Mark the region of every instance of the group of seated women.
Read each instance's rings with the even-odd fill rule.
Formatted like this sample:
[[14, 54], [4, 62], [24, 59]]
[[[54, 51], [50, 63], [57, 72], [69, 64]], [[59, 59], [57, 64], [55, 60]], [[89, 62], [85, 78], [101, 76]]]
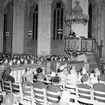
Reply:
[[[56, 93], [57, 97], [56, 97], [52, 95], [52, 99], [49, 95], [48, 97], [48, 101], [52, 103], [58, 103], [61, 97], [63, 97], [61, 85], [63, 86], [65, 85], [69, 86], [71, 85], [75, 87], [85, 88], [87, 89], [91, 89], [91, 88], [98, 91], [105, 92], [105, 74], [102, 74], [100, 70], [97, 68], [91, 72], [88, 71], [85, 67], [85, 66], [79, 71], [76, 70], [76, 66], [74, 65], [73, 64], [70, 70], [68, 70], [67, 65], [67, 64], [61, 66], [60, 67], [57, 72], [52, 72], [49, 74], [45, 75], [42, 73], [42, 69], [40, 68], [38, 68], [39, 72], [37, 71], [36, 75], [34, 75], [33, 79], [37, 81], [31, 82], [32, 84], [30, 85], [32, 85], [36, 88], [41, 88], [39, 89], [45, 88], [47, 90], [47, 94], [53, 92], [51, 93]], [[27, 80], [28, 82], [24, 82], [24, 83], [29, 85], [30, 84], [29, 82], [27, 78]], [[66, 97], [68, 97], [67, 95]], [[27, 76], [28, 78], [28, 75]]]

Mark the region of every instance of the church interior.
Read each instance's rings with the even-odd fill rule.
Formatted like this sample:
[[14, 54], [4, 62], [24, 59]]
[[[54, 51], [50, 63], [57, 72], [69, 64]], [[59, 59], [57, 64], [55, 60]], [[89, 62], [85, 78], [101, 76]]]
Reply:
[[0, 0], [0, 105], [100, 105], [105, 105], [105, 0]]

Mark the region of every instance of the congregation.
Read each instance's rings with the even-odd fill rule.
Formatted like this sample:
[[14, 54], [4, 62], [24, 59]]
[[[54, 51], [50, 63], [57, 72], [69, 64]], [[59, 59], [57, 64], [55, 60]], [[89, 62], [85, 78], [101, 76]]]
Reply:
[[105, 105], [105, 14], [105, 0], [0, 0], [0, 105]]
[[[3, 104], [8, 105], [5, 100], [6, 97], [13, 99], [11, 95], [14, 95], [14, 93], [16, 94], [20, 92], [21, 94], [17, 99], [17, 102], [22, 104], [24, 103], [28, 105], [33, 105], [37, 104], [38, 105], [43, 104], [43, 105], [47, 104], [52, 105], [70, 105], [73, 103], [75, 103], [75, 105], [84, 104], [91, 104], [98, 105], [93, 103], [98, 102], [105, 103], [105, 98], [104, 100], [105, 93], [104, 95], [105, 89], [105, 74], [100, 71], [99, 68], [95, 68], [94, 70], [90, 72], [88, 67], [87, 69], [86, 65], [85, 65], [79, 70], [78, 71], [76, 65], [71, 65], [71, 67], [69, 69], [67, 63], [66, 63], [62, 65], [58, 68], [58, 69], [49, 73], [45, 74], [43, 68], [39, 67], [35, 70], [34, 71], [29, 67], [26, 68], [24, 74], [22, 75], [21, 88], [19, 86], [19, 82], [17, 86], [17, 82], [13, 76], [11, 76], [11, 71], [10, 65], [6, 67], [2, 74], [1, 79], [1, 92], [2, 92], [4, 96], [3, 100]], [[8, 86], [9, 84], [8, 83], [12, 84], [10, 86], [9, 88]], [[94, 97], [93, 101], [92, 99], [91, 101], [91, 97]], [[13, 87], [15, 83], [15, 89]], [[80, 98], [86, 100], [80, 100]], [[7, 86], [6, 88], [6, 84], [8, 84]], [[17, 87], [18, 89], [17, 91], [16, 89]], [[8, 91], [6, 90], [11, 89]], [[85, 101], [88, 100], [89, 102]], [[99, 93], [97, 93], [98, 90]], [[10, 95], [10, 97], [7, 96]], [[74, 95], [75, 97], [75, 98], [73, 97]], [[93, 96], [92, 94], [93, 92]]]

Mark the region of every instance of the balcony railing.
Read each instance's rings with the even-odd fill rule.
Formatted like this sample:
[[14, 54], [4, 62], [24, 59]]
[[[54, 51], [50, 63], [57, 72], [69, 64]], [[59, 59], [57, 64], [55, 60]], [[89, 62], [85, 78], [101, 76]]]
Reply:
[[78, 54], [82, 52], [92, 52], [93, 50], [93, 39], [83, 38], [76, 38], [78, 37], [74, 38], [70, 37], [65, 37], [65, 51], [68, 52], [68, 51], [71, 52], [76, 51]]
[[67, 54], [72, 55], [73, 52], [76, 52], [77, 54], [78, 55], [84, 53], [93, 53], [95, 57], [98, 64], [100, 65], [100, 61], [102, 57], [102, 45], [99, 45], [96, 41], [96, 40], [92, 38], [88, 38], [80, 37], [81, 38], [75, 37], [65, 36], [65, 49], [64, 49]]

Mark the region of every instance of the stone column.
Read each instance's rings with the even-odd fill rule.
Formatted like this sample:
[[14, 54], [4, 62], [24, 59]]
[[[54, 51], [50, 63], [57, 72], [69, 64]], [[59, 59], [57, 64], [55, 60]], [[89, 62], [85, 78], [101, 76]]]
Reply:
[[24, 0], [14, 0], [13, 13], [13, 40], [12, 49], [12, 53], [24, 53], [24, 23], [25, 21], [24, 22], [25, 18], [25, 14], [24, 9], [25, 11], [25, 8], [24, 4], [25, 6]]
[[92, 33], [93, 39], [94, 37], [99, 44], [100, 44], [101, 39], [103, 42], [102, 54], [102, 58], [105, 59], [105, 0], [96, 0], [98, 1], [92, 0], [92, 12], [93, 10], [92, 14], [93, 12], [92, 21]]
[[[37, 45], [38, 50], [36, 51], [38, 51], [37, 54], [40, 55], [45, 55], [43, 56], [48, 55], [50, 55], [51, 45], [51, 8], [52, 0], [39, 0], [38, 7], [38, 44], [37, 42], [38, 47]], [[47, 72], [50, 72], [50, 64], [51, 63], [47, 62]]]
[[[4, 15], [2, 11], [0, 11], [0, 53], [3, 52], [3, 33], [4, 21]], [[1, 8], [0, 7], [0, 9], [1, 9]]]
[[[92, 37], [96, 39], [97, 42], [98, 40], [98, 27], [97, 29], [98, 21], [97, 22], [98, 19], [98, 14], [97, 16], [98, 12], [97, 14], [98, 10], [96, 1], [91, 0], [93, 1], [91, 1], [92, 5]], [[96, 19], [96, 17], [97, 17], [97, 18]]]
[[100, 25], [99, 29], [100, 27], [99, 32], [101, 34], [98, 34], [99, 38], [100, 36], [99, 41], [103, 40], [101, 41], [103, 41], [102, 45], [103, 43], [102, 53], [102, 57], [105, 61], [105, 0], [100, 0], [100, 8], [99, 6], [100, 10]]
[[38, 55], [50, 55], [50, 52], [51, 48], [50, 50], [51, 46], [51, 6], [52, 0], [39, 0], [38, 11], [38, 47], [36, 48], [38, 48], [37, 52], [38, 50]]

